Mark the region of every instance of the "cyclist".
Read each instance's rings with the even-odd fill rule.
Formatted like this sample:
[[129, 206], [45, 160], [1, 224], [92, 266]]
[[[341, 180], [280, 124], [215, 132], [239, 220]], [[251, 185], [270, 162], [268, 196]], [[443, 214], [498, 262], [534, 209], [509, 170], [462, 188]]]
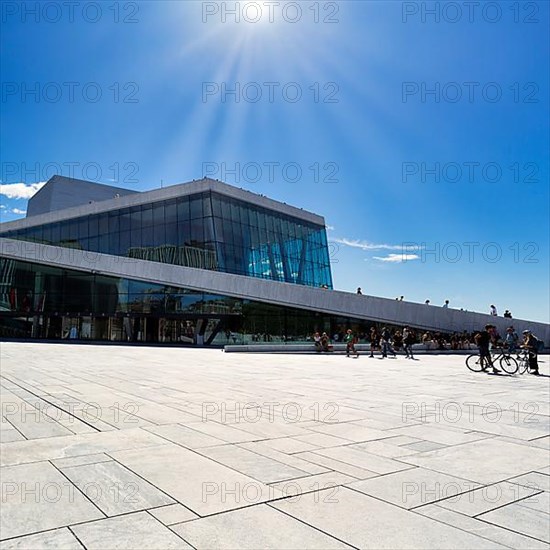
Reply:
[[529, 356], [529, 367], [532, 375], [539, 375], [538, 359], [538, 355], [539, 341], [529, 330], [523, 330], [524, 339], [523, 343], [521, 347], [528, 350]]
[[493, 374], [497, 374], [501, 371], [495, 367], [492, 360], [489, 347], [492, 339], [491, 333], [494, 326], [490, 324], [486, 324], [484, 330], [479, 332], [475, 334], [474, 340], [477, 345], [479, 349], [480, 357], [480, 361], [482, 366], [482, 370], [486, 371], [489, 366], [492, 367]]

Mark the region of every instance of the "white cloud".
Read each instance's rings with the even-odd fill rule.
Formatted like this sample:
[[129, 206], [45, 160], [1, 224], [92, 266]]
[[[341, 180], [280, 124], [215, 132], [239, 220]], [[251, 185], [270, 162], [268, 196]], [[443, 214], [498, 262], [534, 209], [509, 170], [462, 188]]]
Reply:
[[39, 182], [30, 184], [20, 183], [4, 184], [0, 184], [0, 195], [3, 195], [11, 199], [29, 199], [44, 186], [46, 182]]
[[397, 263], [415, 260], [421, 258], [415, 254], [389, 254], [388, 256], [382, 257], [373, 257], [373, 259], [383, 262]]
[[355, 248], [359, 248], [363, 250], [413, 250], [418, 249], [418, 246], [405, 243], [397, 245], [389, 244], [378, 244], [360, 240], [356, 239], [338, 238], [332, 238], [330, 242], [334, 242]]
[[335, 229], [335, 227], [330, 225], [326, 225], [326, 230], [329, 231], [334, 231]]
[[17, 214], [24, 215], [26, 214], [26, 210], [22, 210], [17, 208], [13, 208], [11, 211], [12, 213]]
[[0, 204], [0, 209], [6, 209], [6, 206], [2, 204]]

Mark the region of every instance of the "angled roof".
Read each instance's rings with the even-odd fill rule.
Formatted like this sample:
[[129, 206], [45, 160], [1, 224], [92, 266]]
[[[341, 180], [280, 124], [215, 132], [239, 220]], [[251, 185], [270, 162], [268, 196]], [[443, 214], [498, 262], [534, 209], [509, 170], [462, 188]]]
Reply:
[[63, 210], [67, 208], [89, 204], [95, 202], [108, 200], [117, 197], [137, 193], [136, 191], [113, 186], [96, 183], [83, 180], [55, 175], [28, 201], [27, 212], [27, 217], [30, 217], [55, 211]]
[[[297, 218], [312, 223], [325, 226], [325, 221], [323, 217], [313, 213], [225, 183], [208, 178], [202, 179], [144, 192], [134, 192], [127, 190], [129, 194], [123, 195], [105, 200], [78, 205], [59, 210], [39, 214], [22, 219], [0, 224], [0, 232], [21, 229], [69, 219], [87, 215], [101, 213], [113, 210], [161, 201], [178, 197], [196, 194], [207, 191], [212, 191], [216, 193]], [[58, 179], [72, 180], [61, 176], [53, 176]], [[92, 182], [85, 182], [94, 185], [101, 186]], [[74, 180], [78, 182], [83, 180]]]

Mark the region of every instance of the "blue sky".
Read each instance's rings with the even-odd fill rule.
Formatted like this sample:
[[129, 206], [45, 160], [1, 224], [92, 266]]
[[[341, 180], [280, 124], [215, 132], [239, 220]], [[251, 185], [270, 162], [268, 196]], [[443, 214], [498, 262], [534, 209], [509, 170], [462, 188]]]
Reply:
[[240, 2], [240, 22], [229, 12], [235, 2], [99, 2], [100, 10], [77, 3], [72, 14], [63, 2], [47, 2], [49, 11], [29, 12], [36, 2], [2, 4], [1, 220], [8, 221], [25, 215], [26, 201], [39, 184], [54, 172], [142, 190], [210, 176], [326, 216], [335, 288], [353, 291], [360, 285], [364, 293], [440, 305], [448, 298], [452, 307], [486, 312], [493, 302], [501, 313], [509, 308], [515, 317], [549, 322], [549, 111], [548, 92], [549, 4], [500, 2], [468, 12], [468, 3], [422, 2], [299, 2], [300, 14], [293, 3], [282, 2], [269, 13], [266, 2]]

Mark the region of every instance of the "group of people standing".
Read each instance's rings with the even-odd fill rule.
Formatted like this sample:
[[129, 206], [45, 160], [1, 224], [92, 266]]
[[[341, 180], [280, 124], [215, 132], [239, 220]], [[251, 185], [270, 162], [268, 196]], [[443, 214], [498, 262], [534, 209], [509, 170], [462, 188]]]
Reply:
[[491, 324], [486, 324], [484, 329], [475, 334], [474, 340], [478, 347], [483, 366], [484, 372], [490, 367], [495, 375], [501, 371], [495, 367], [492, 361], [491, 354], [491, 348], [503, 347], [510, 354], [516, 352], [519, 347], [528, 351], [529, 357], [529, 364], [530, 374], [539, 375], [538, 357], [538, 353], [541, 341], [529, 330], [523, 330], [523, 341], [518, 347], [519, 338], [512, 325], [506, 329], [506, 337], [502, 339], [495, 326]]
[[389, 328], [383, 327], [379, 334], [374, 326], [370, 331], [370, 357], [374, 357], [374, 351], [380, 350], [382, 358], [386, 358], [390, 354], [396, 357], [396, 350], [403, 349], [407, 358], [414, 359], [413, 355], [412, 346], [416, 341], [416, 333], [407, 326], [401, 331], [397, 330], [392, 334]]
[[[370, 357], [374, 357], [374, 351], [380, 351], [382, 359], [391, 355], [396, 357], [396, 350], [403, 349], [407, 358], [414, 359], [412, 347], [417, 338], [415, 331], [408, 327], [404, 327], [403, 331], [397, 330], [392, 333], [387, 327], [383, 327], [379, 333], [375, 327], [371, 327], [369, 336], [370, 344]], [[342, 340], [346, 345], [346, 356], [354, 355], [358, 357], [358, 352], [354, 346], [359, 342], [359, 337], [354, 333], [352, 329], [347, 329]], [[321, 333], [315, 332], [313, 336], [313, 341], [317, 352], [327, 352], [332, 350], [329, 337], [326, 332]]]

